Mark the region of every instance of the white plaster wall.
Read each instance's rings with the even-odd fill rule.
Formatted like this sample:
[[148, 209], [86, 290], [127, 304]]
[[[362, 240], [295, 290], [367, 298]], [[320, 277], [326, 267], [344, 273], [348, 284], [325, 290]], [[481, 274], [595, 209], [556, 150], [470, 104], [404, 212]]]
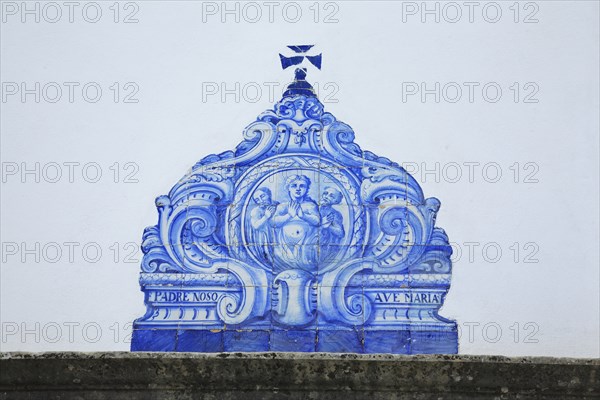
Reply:
[[[34, 22], [34, 15], [13, 15], [4, 1], [1, 30], [1, 81], [27, 84], [56, 82], [63, 86], [63, 98], [55, 103], [17, 95], [3, 98], [1, 126], [2, 188], [1, 351], [98, 350], [127, 350], [130, 322], [144, 313], [143, 298], [138, 286], [139, 250], [127, 258], [146, 226], [156, 223], [155, 197], [165, 193], [202, 156], [234, 148], [245, 126], [272, 103], [264, 82], [287, 83], [293, 70], [281, 71], [277, 54], [288, 44], [316, 43], [324, 58], [322, 72], [311, 70], [307, 80], [338, 89], [325, 108], [353, 127], [361, 147], [412, 167], [427, 196], [437, 196], [442, 202], [437, 224], [445, 229], [457, 248], [452, 286], [441, 314], [460, 323], [460, 353], [483, 354], [600, 357], [599, 240], [599, 187], [598, 2], [541, 1], [519, 5], [519, 22], [515, 23], [514, 2], [477, 2], [471, 24], [466, 4], [458, 2], [463, 18], [450, 24], [455, 11], [440, 3], [440, 23], [434, 15], [404, 14], [422, 3], [357, 1], [316, 4], [320, 11], [316, 24], [313, 2], [298, 3], [303, 13], [298, 23], [288, 23], [281, 12], [286, 3], [275, 3], [273, 22], [269, 22], [268, 6], [258, 1], [263, 17], [253, 24], [254, 10], [240, 3], [240, 22], [202, 13], [219, 3], [138, 1], [137, 24], [114, 23], [113, 2], [98, 2], [102, 15], [98, 23], [87, 23], [81, 15], [86, 2], [79, 2], [69, 24], [68, 8], [59, 2], [63, 15], [58, 23]], [[458, 83], [465, 89], [458, 103], [415, 96], [402, 100], [403, 82]], [[223, 103], [218, 95], [203, 99], [202, 90], [207, 82], [262, 86], [263, 94], [254, 102], [228, 95]], [[102, 99], [92, 104], [81, 96], [81, 86], [94, 81], [103, 89]], [[498, 103], [484, 100], [480, 88], [492, 81], [504, 90]], [[130, 81], [138, 85], [137, 103], [123, 103], [123, 85]], [[531, 82], [538, 86], [537, 103], [524, 103], [525, 84]], [[40, 173], [9, 175], [12, 166], [33, 168], [40, 162]], [[95, 184], [93, 167], [82, 177], [82, 165], [97, 162], [103, 175]], [[490, 20], [498, 7], [503, 12], [498, 23], [487, 22], [481, 13], [485, 6]], [[79, 82], [72, 104], [63, 82]], [[463, 82], [480, 83], [472, 103]], [[121, 85], [121, 96], [115, 104], [110, 87], [116, 81]], [[135, 8], [120, 2], [120, 20]], [[61, 166], [62, 178], [51, 184], [55, 171], [54, 162]], [[423, 167], [433, 169], [440, 162], [439, 172], [422, 176]], [[335, 11], [336, 23], [322, 23], [326, 15]], [[522, 22], [535, 8], [537, 23]], [[513, 82], [518, 82], [521, 92], [515, 104]], [[72, 183], [66, 163], [76, 162]], [[126, 174], [135, 170], [134, 183], [124, 183]], [[97, 262], [92, 262], [96, 246], [103, 251]], [[87, 6], [88, 18], [94, 18], [94, 6]], [[457, 163], [463, 175], [454, 183]], [[492, 184], [497, 166], [502, 178]], [[46, 7], [47, 19], [54, 19], [54, 11]], [[75, 242], [71, 259], [67, 242]], [[293, 4], [285, 16], [294, 19]], [[468, 165], [475, 166], [471, 180]], [[115, 178], [115, 162], [121, 174]]]

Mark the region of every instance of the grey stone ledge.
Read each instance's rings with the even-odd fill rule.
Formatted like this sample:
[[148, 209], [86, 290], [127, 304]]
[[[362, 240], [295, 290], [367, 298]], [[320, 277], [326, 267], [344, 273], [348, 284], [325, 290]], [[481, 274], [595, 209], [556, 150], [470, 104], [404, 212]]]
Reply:
[[269, 399], [274, 398], [305, 399], [543, 399], [600, 398], [600, 359], [589, 359], [452, 355], [420, 355], [408, 356], [380, 354], [282, 353], [132, 353], [127, 352], [85, 353], [62, 352], [58, 353], [0, 353], [0, 399]]

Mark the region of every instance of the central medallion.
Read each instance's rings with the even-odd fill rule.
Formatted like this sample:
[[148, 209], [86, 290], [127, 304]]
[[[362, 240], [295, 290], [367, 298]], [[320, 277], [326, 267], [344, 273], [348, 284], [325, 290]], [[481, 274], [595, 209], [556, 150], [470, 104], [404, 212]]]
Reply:
[[[280, 156], [250, 168], [237, 185], [235, 199], [228, 215], [230, 245], [234, 246], [239, 257], [250, 257], [267, 271], [277, 273], [288, 270], [302, 270], [315, 275], [333, 269], [359, 249], [355, 239], [364, 238], [365, 221], [363, 207], [355, 202], [360, 190], [359, 184], [353, 174], [338, 167], [332, 161], [304, 154]], [[271, 168], [275, 162], [279, 168]], [[239, 231], [243, 236], [237, 237]]]

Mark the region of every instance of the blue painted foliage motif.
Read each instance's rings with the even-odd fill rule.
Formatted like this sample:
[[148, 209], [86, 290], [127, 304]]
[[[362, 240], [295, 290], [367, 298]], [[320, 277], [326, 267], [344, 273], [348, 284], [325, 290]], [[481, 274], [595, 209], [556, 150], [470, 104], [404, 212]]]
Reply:
[[305, 77], [306, 70], [296, 69], [296, 78], [273, 109], [265, 111], [243, 131], [244, 140], [234, 150], [202, 158], [167, 194], [156, 199], [159, 223], [144, 230], [142, 248], [144, 253], [140, 283], [145, 296], [147, 314], [135, 321], [132, 350], [175, 351], [331, 351], [407, 353], [453, 353], [457, 352], [456, 325], [438, 314], [450, 285], [451, 251], [445, 232], [434, 224], [441, 203], [435, 198], [425, 198], [416, 180], [396, 163], [359, 148], [352, 128], [325, 111]]

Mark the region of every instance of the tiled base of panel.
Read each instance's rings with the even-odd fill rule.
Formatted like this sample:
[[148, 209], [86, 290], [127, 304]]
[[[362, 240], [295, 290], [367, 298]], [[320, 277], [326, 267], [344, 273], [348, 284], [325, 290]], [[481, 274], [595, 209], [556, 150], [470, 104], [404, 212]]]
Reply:
[[184, 352], [311, 352], [417, 354], [456, 354], [458, 350], [458, 339], [456, 331], [427, 331], [421, 329], [417, 331], [403, 330], [317, 330], [210, 330], [188, 329], [137, 329], [133, 331], [131, 351]]

